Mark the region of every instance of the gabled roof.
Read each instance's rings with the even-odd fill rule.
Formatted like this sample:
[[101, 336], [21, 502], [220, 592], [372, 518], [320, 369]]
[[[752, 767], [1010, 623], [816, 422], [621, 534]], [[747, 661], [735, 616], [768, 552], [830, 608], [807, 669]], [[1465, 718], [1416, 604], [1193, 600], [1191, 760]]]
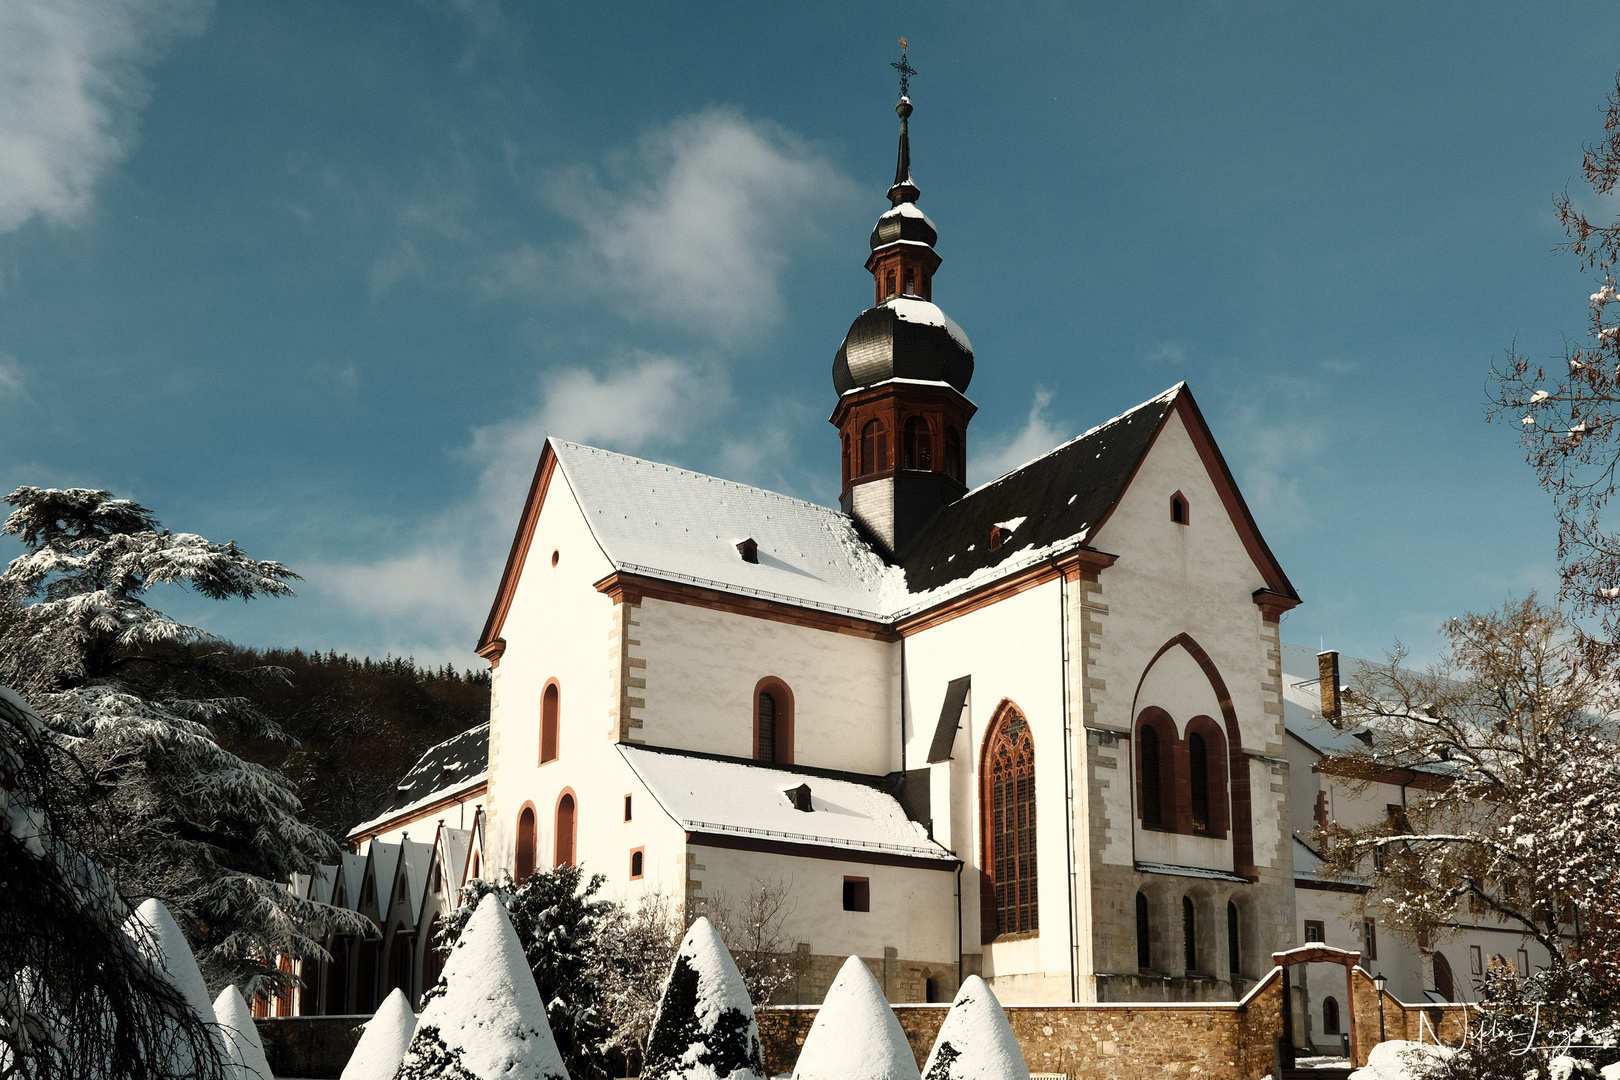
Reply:
[[355, 837], [373, 830], [383, 823], [446, 798], [487, 780], [488, 764], [489, 725], [487, 721], [430, 747], [403, 777], [392, 796], [372, 818], [352, 828], [348, 836]]
[[444, 827], [439, 832], [439, 857], [445, 872], [444, 877], [448, 888], [453, 895], [465, 882], [472, 842], [472, 830]]
[[311, 898], [321, 903], [330, 904], [333, 898], [334, 888], [337, 878], [337, 866], [329, 864], [318, 864], [315, 869], [314, 875], [315, 879]]
[[[545, 498], [554, 484], [563, 483], [578, 503], [602, 552], [618, 572], [864, 620], [881, 628], [1080, 549], [1106, 522], [1172, 413], [1179, 414], [1268, 590], [1297, 603], [1297, 594], [1261, 536], [1186, 384], [1181, 384], [943, 507], [924, 526], [917, 539], [892, 566], [863, 538], [851, 517], [841, 511], [731, 481], [556, 439], [547, 439], [478, 650], [485, 657], [498, 656], [500, 635]], [[754, 540], [758, 562], [742, 558], [737, 546], [744, 539]], [[1008, 536], [997, 550], [990, 549], [990, 529], [1001, 524]]]
[[[901, 556], [906, 590], [911, 596], [948, 591], [953, 584], [979, 578], [994, 580], [1003, 565], [1025, 566], [1031, 555], [1051, 556], [1086, 545], [1109, 518], [1171, 415], [1178, 412], [1203, 460], [1231, 518], [1269, 589], [1296, 601], [1298, 597], [1261, 535], [1185, 382], [973, 491], [936, 512]], [[991, 528], [999, 524], [1010, 533], [997, 550], [990, 547]]]
[[373, 840], [368, 848], [374, 882], [375, 899], [379, 912], [379, 921], [385, 920], [393, 900], [392, 892], [400, 859], [401, 848], [399, 844]]
[[342, 863], [341, 867], [344, 886], [344, 907], [353, 910], [358, 910], [364, 876], [369, 856], [360, 854], [343, 853], [341, 857]]
[[[665, 749], [618, 744], [616, 748], [660, 805], [687, 833], [724, 834], [765, 840], [793, 847], [849, 850], [850, 858], [860, 862], [860, 852], [953, 863], [956, 857], [929, 838], [924, 827], [909, 820], [898, 800], [877, 787], [884, 779], [870, 776], [859, 781], [835, 778], [823, 770], [757, 764]], [[813, 811], [799, 811], [785, 792], [808, 784]]]
[[401, 859], [406, 880], [407, 896], [410, 905], [412, 926], [419, 923], [428, 884], [428, 877], [434, 854], [433, 844], [403, 839], [401, 843], [402, 850]]

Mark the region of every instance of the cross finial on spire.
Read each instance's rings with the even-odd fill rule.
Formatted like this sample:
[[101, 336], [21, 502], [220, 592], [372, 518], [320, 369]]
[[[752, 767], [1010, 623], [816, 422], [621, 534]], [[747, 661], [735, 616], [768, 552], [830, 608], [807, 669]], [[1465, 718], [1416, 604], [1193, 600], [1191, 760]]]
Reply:
[[900, 74], [900, 95], [903, 99], [909, 95], [909, 78], [918, 72], [909, 64], [908, 55], [908, 41], [902, 37], [898, 39], [902, 47], [902, 57], [900, 61], [891, 63], [891, 67], [895, 68]]

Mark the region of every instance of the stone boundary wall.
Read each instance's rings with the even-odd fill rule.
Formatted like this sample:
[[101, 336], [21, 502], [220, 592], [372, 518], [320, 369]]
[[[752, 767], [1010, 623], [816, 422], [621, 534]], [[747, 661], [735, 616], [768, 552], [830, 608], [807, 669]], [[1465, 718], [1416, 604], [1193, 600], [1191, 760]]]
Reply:
[[[1275, 1045], [1283, 1030], [1282, 969], [1274, 967], [1240, 1002], [1171, 1004], [1133, 1003], [1006, 1005], [1005, 1010], [1030, 1071], [1091, 1080], [1164, 1080], [1168, 1077], [1256, 1080], [1273, 1072]], [[1466, 1009], [1463, 1005], [1407, 1005], [1386, 994], [1384, 1000], [1386, 1038], [1459, 1043], [1464, 1032]], [[774, 1006], [756, 1009], [768, 1075], [790, 1073], [817, 1012], [817, 1006]], [[919, 1066], [925, 1063], [949, 1006], [902, 1004], [893, 1007]], [[1355, 1016], [1360, 1066], [1379, 1037], [1378, 999], [1369, 975], [1355, 970]]]
[[257, 1018], [256, 1023], [270, 1069], [275, 1076], [306, 1078], [310, 1080], [338, 1080], [360, 1038], [360, 1026], [372, 1019], [369, 1015]]

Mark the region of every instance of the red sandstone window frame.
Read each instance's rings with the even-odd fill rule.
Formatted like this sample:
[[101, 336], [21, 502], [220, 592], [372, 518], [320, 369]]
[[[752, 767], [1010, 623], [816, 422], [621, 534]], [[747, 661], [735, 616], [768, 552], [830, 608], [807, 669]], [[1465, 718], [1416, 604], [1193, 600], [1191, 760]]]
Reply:
[[[554, 837], [553, 868], [576, 865], [578, 857], [578, 835], [579, 801], [573, 789], [565, 787], [559, 794], [554, 809]], [[568, 808], [568, 816], [565, 823], [564, 814], [565, 802]]]
[[626, 793], [623, 798], [623, 821], [627, 823], [633, 821], [633, 793]]
[[774, 732], [774, 755], [769, 763], [789, 765], [794, 764], [795, 708], [793, 692], [785, 681], [775, 676], [765, 676], [756, 683], [751, 700], [752, 716], [752, 739], [751, 758], [761, 761], [760, 718], [760, 696], [769, 692], [776, 705]]
[[[526, 801], [519, 810], [514, 851], [513, 878], [520, 883], [533, 874], [538, 867], [538, 818], [537, 811], [532, 801]], [[474, 858], [474, 872], [477, 868], [477, 854]], [[525, 821], [527, 821], [527, 833], [525, 833]]]
[[538, 762], [541, 766], [557, 761], [560, 757], [560, 728], [561, 724], [560, 681], [554, 677], [547, 680], [542, 690], [541, 701], [541, 715]]
[[[1179, 740], [1174, 720], [1164, 710], [1151, 706], [1138, 713], [1132, 742], [1133, 771], [1137, 791], [1136, 802], [1137, 818], [1142, 828], [1153, 831], [1178, 832], [1178, 791]], [[1158, 822], [1149, 821], [1143, 733], [1144, 729], [1152, 729], [1156, 738]]]
[[642, 880], [645, 875], [645, 849], [643, 845], [630, 849], [629, 858], [629, 880]]
[[[1230, 770], [1226, 736], [1222, 726], [1208, 715], [1197, 715], [1187, 722], [1185, 736], [1177, 750], [1187, 758], [1185, 767], [1187, 812], [1184, 819], [1187, 833], [1215, 839], [1226, 839], [1230, 826], [1230, 804], [1227, 782]], [[1192, 798], [1194, 783], [1191, 737], [1197, 734], [1205, 744], [1206, 824], [1202, 829], [1196, 825]]]
[[[1002, 699], [987, 729], [980, 754], [980, 819], [982, 891], [981, 906], [989, 904], [989, 912], [981, 911], [981, 937], [987, 942], [1006, 934], [1036, 934], [1039, 930], [1039, 918], [1036, 774], [1033, 731], [1025, 713], [1009, 699]], [[997, 819], [996, 797], [1012, 791], [1013, 824], [1011, 830], [1015, 852], [1009, 857], [1002, 850], [1002, 838], [1007, 833], [1005, 812]], [[1027, 850], [1017, 845], [1027, 838]]]

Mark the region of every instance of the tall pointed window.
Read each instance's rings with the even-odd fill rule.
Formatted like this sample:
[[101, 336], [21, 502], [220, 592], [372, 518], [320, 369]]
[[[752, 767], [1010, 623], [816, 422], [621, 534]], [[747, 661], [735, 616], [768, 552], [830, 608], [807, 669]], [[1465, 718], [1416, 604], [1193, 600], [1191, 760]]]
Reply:
[[1205, 833], [1210, 832], [1210, 790], [1208, 770], [1208, 754], [1205, 741], [1201, 734], [1193, 733], [1187, 737], [1190, 787], [1190, 811], [1194, 832]]
[[557, 759], [559, 752], [560, 698], [559, 686], [553, 681], [546, 686], [543, 695], [540, 746], [540, 763], [544, 764]]
[[1024, 716], [1010, 705], [1005, 708], [988, 741], [984, 764], [984, 808], [987, 818], [985, 864], [990, 872], [995, 908], [995, 927], [998, 934], [1033, 932], [1038, 929], [1035, 779], [1032, 735]]
[[921, 416], [912, 416], [906, 420], [903, 432], [903, 445], [902, 468], [907, 470], [932, 471], [932, 432], [927, 419]]
[[520, 883], [533, 874], [536, 863], [536, 821], [533, 806], [525, 806], [520, 815], [518, 823], [516, 850], [514, 864], [514, 877]]
[[1239, 975], [1241, 954], [1240, 945], [1238, 910], [1234, 902], [1229, 901], [1227, 905], [1228, 940], [1228, 970], [1234, 979]]
[[886, 427], [880, 420], [873, 419], [867, 422], [862, 429], [860, 452], [860, 475], [867, 475], [889, 469], [889, 456]]
[[1197, 970], [1197, 957], [1196, 922], [1194, 905], [1189, 897], [1184, 896], [1182, 900], [1184, 940], [1184, 954], [1185, 968], [1189, 973]]
[[575, 863], [576, 839], [576, 803], [572, 793], [565, 793], [559, 800], [556, 811], [556, 822], [554, 866], [571, 866]]
[[1163, 816], [1161, 774], [1161, 758], [1158, 732], [1156, 728], [1144, 724], [1139, 733], [1139, 756], [1141, 768], [1142, 803], [1141, 810], [1143, 825], [1159, 827], [1164, 825]]

